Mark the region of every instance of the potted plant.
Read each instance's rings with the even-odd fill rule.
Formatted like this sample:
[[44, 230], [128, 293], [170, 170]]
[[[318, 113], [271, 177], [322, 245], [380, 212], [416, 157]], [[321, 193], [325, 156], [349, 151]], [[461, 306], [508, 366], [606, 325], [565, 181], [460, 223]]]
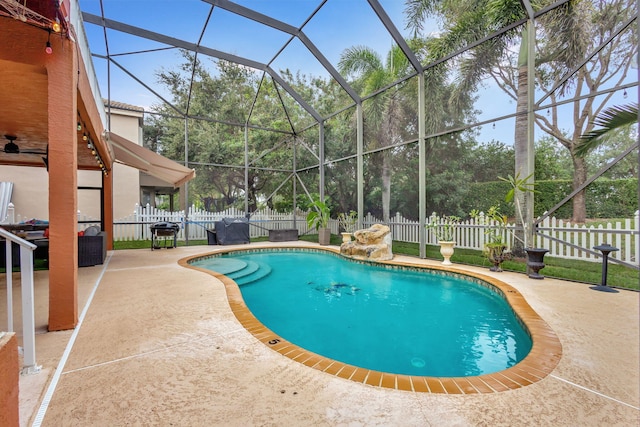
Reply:
[[[521, 206], [521, 202], [516, 192], [529, 193], [535, 193], [533, 183], [529, 182], [531, 175], [521, 179], [517, 173], [515, 177], [509, 175], [508, 178], [499, 177], [499, 179], [508, 183], [511, 187], [505, 196], [505, 202], [514, 204], [515, 212], [518, 221], [522, 226], [522, 234], [518, 234], [518, 230], [507, 230], [508, 219], [506, 215], [502, 214], [497, 206], [491, 206], [484, 216], [493, 221], [495, 226], [485, 232], [488, 237], [488, 241], [485, 245], [485, 252], [494, 265], [489, 270], [494, 271], [502, 271], [501, 266], [502, 261], [512, 255], [506, 251], [507, 247], [506, 237], [510, 232], [513, 236], [515, 241], [527, 254], [527, 273], [530, 278], [540, 279], [544, 277], [537, 273], [542, 268], [544, 268], [543, 257], [548, 250], [541, 248], [529, 248], [528, 243], [528, 232]], [[478, 210], [471, 211], [471, 217], [479, 218]]]
[[344, 230], [341, 234], [343, 238], [343, 243], [351, 242], [351, 237], [355, 229], [358, 220], [356, 211], [352, 210], [348, 213], [343, 212], [338, 215], [338, 220], [341, 228]]
[[[499, 272], [503, 271], [501, 267], [503, 261], [511, 256], [507, 250], [508, 246], [506, 237], [508, 232], [507, 227], [508, 223], [508, 219], [506, 215], [502, 214], [497, 206], [491, 206], [483, 218], [493, 221], [492, 228], [486, 229], [485, 234], [488, 240], [484, 247], [485, 254], [492, 264], [490, 271]], [[475, 219], [481, 218], [481, 213], [477, 210], [472, 210], [470, 216]]]
[[434, 215], [431, 219], [432, 219], [426, 226], [426, 228], [433, 231], [437, 239], [440, 246], [440, 252], [444, 259], [442, 264], [447, 265], [451, 265], [450, 257], [454, 254], [455, 238], [455, 230], [461, 219], [456, 216], [443, 216], [439, 218]]
[[514, 237], [523, 244], [527, 257], [527, 273], [529, 278], [540, 279], [544, 278], [538, 271], [545, 267], [544, 260], [544, 256], [549, 250], [542, 248], [529, 247], [528, 240], [529, 235], [522, 210], [520, 199], [517, 196], [516, 192], [536, 194], [536, 190], [533, 188], [534, 184], [529, 181], [532, 176], [531, 174], [525, 178], [520, 178], [518, 173], [515, 177], [509, 175], [508, 178], [498, 178], [510, 184], [511, 188], [507, 193], [504, 200], [509, 203], [513, 202], [515, 207], [515, 211], [519, 223], [523, 225], [523, 235], [521, 239], [514, 232]]
[[328, 245], [330, 242], [331, 231], [328, 227], [328, 223], [330, 218], [330, 210], [325, 201], [319, 200], [315, 200], [312, 204], [313, 209], [308, 214], [306, 219], [309, 228], [315, 228], [318, 232], [319, 245]]

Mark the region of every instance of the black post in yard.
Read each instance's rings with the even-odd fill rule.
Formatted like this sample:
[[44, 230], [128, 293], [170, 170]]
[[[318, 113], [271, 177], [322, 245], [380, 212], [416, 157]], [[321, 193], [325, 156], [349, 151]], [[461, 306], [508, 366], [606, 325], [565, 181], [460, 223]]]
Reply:
[[602, 274], [601, 284], [599, 285], [590, 287], [590, 289], [606, 292], [612, 292], [616, 293], [620, 291], [607, 286], [608, 260], [609, 254], [614, 251], [620, 250], [606, 243], [593, 248], [602, 252], [603, 259]]

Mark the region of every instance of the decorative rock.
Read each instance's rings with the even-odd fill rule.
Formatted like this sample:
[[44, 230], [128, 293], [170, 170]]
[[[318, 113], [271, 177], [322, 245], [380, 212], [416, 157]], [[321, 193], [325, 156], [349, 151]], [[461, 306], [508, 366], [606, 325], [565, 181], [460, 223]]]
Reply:
[[359, 259], [378, 261], [389, 260], [393, 258], [392, 249], [392, 240], [389, 227], [381, 224], [375, 224], [368, 229], [358, 230], [354, 233], [355, 241], [343, 242], [340, 248], [341, 254], [354, 258]]

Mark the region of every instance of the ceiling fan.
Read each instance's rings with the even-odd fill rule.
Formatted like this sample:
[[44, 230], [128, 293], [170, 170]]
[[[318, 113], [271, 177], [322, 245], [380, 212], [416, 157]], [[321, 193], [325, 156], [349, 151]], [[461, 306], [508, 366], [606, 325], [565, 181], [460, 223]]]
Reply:
[[19, 146], [14, 142], [17, 140], [17, 136], [13, 135], [5, 135], [5, 137], [8, 141], [4, 146], [4, 150], [3, 150], [5, 154], [30, 154], [41, 155], [44, 163], [48, 172], [48, 143], [45, 150], [20, 150]]
[[28, 154], [47, 155], [49, 150], [42, 151], [44, 150], [38, 150], [34, 149], [30, 150], [21, 150], [19, 146], [14, 142], [17, 140], [17, 136], [13, 135], [5, 135], [5, 137], [8, 141], [4, 146], [4, 153], [9, 154]]

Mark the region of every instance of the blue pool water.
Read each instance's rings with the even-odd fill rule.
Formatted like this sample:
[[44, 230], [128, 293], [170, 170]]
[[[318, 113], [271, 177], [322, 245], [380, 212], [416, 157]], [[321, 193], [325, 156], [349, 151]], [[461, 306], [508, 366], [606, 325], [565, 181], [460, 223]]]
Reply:
[[279, 250], [236, 253], [200, 260], [193, 264], [226, 274], [238, 283], [245, 302], [256, 318], [275, 333], [298, 346], [326, 357], [363, 368], [398, 374], [449, 377], [481, 375], [503, 370], [517, 363], [527, 355], [532, 345], [531, 339], [516, 319], [508, 303], [498, 294], [484, 286], [457, 277], [420, 270], [384, 267], [354, 262], [332, 254], [301, 250], [289, 251]]

